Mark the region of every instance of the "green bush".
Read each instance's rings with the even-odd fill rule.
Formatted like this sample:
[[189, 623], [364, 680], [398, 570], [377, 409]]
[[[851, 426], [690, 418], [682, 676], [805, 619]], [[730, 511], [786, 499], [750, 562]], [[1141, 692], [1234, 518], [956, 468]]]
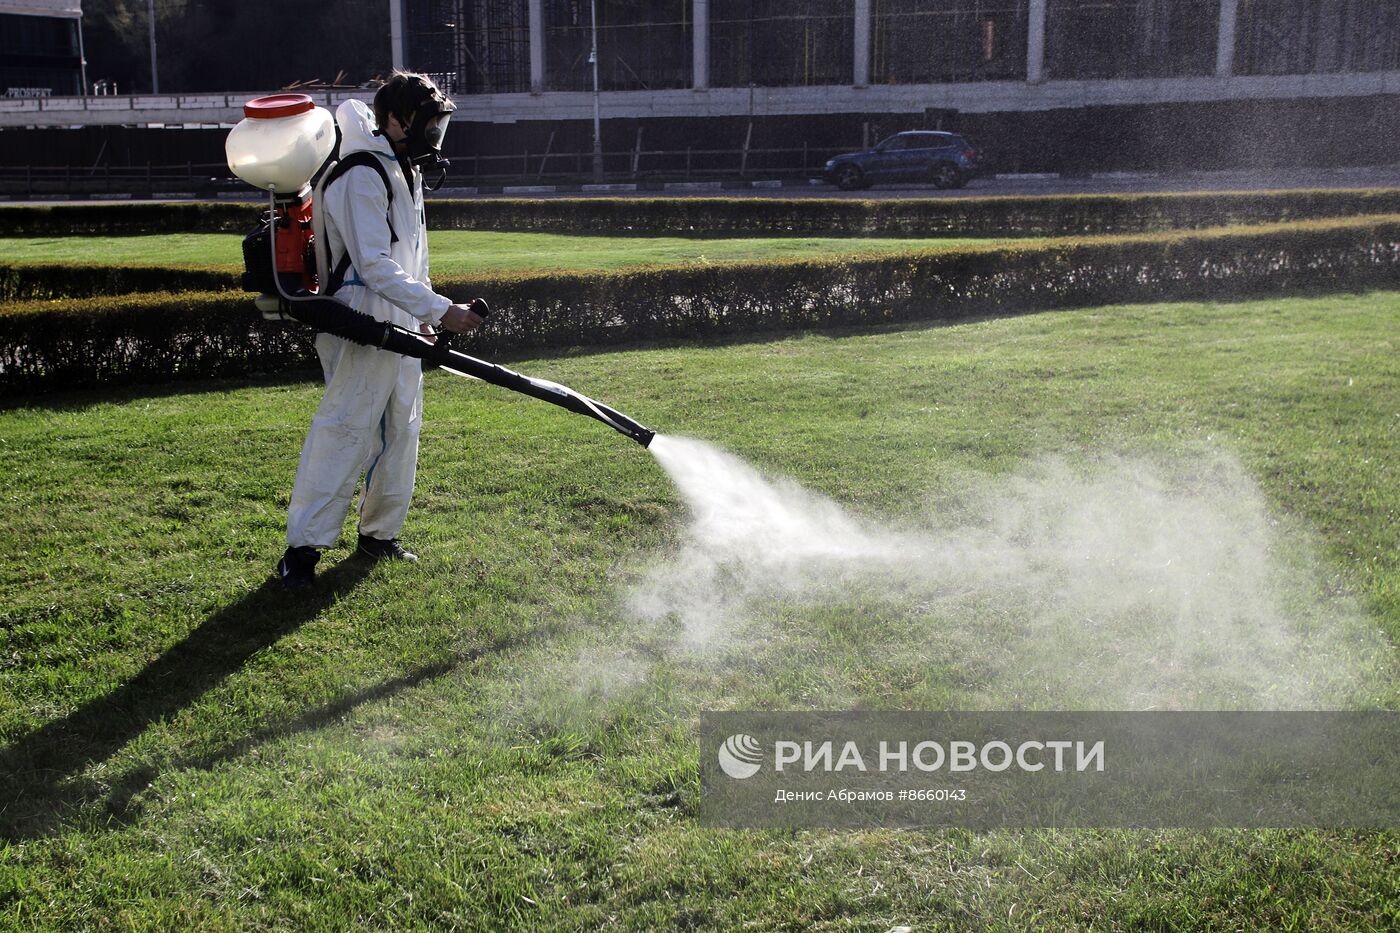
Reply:
[[39, 237], [97, 235], [103, 236], [161, 234], [187, 232], [220, 233], [245, 233], [254, 226], [267, 207], [243, 203], [193, 202], [143, 202], [115, 204], [0, 205], [0, 237]]
[[443, 283], [446, 293], [458, 298], [480, 293], [500, 308], [479, 341], [493, 351], [724, 335], [735, 332], [945, 319], [1117, 302], [1245, 297], [1262, 294], [1400, 285], [1400, 215], [1380, 219], [1357, 219], [1198, 232], [1057, 240], [889, 255], [744, 263], [566, 276], [519, 276], [488, 281]]
[[45, 262], [0, 262], [0, 302], [61, 298], [79, 298], [159, 291], [194, 291], [238, 289], [240, 276], [237, 272], [193, 266], [156, 266], [106, 265], [98, 263]]
[[[849, 236], [1053, 236], [1143, 232], [1400, 212], [1400, 189], [1211, 193], [1175, 193], [929, 198], [872, 200], [823, 198], [596, 198], [440, 200], [431, 202], [426, 215], [431, 228], [530, 232], [716, 236], [743, 234]], [[252, 228], [265, 207], [259, 204], [188, 203], [0, 206], [0, 236], [126, 235], [186, 232], [244, 233]]]
[[154, 383], [177, 379], [243, 374], [296, 367], [308, 361], [306, 342], [295, 332], [266, 325], [247, 295], [236, 293], [160, 293], [57, 302], [31, 302], [0, 309], [0, 385], [6, 390], [49, 390], [101, 384]]
[[[436, 287], [458, 300], [481, 295], [498, 309], [482, 332], [461, 344], [466, 352], [490, 356], [573, 346], [724, 336], [745, 332], [946, 319], [1107, 303], [1226, 298], [1400, 285], [1400, 219], [1399, 215], [1195, 232], [1059, 240], [891, 255], [759, 262], [604, 273], [534, 274], [440, 280]], [[10, 391], [267, 371], [310, 361], [309, 342], [295, 331], [263, 324], [247, 294], [202, 292], [16, 304], [0, 312], [0, 386]]]
[[1097, 195], [891, 199], [875, 200], [812, 198], [675, 198], [490, 200], [435, 202], [428, 209], [429, 225], [436, 229], [473, 229], [530, 232], [714, 236], [752, 235], [1025, 237], [1146, 232], [1400, 212], [1400, 189], [1345, 191]]

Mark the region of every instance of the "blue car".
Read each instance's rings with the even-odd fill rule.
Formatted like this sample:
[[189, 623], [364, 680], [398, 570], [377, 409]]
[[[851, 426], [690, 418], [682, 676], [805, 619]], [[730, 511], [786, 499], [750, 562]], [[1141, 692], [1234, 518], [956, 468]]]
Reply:
[[823, 179], [845, 190], [864, 188], [874, 184], [892, 182], [928, 182], [941, 189], [960, 188], [981, 171], [981, 155], [963, 136], [954, 133], [937, 131], [905, 131], [886, 138], [869, 151], [839, 155], [827, 162], [823, 172]]

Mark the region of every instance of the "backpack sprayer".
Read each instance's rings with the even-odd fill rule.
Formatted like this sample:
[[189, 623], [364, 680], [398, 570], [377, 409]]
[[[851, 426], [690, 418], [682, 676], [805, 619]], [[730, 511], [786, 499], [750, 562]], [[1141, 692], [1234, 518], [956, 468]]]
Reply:
[[[560, 406], [572, 412], [594, 418], [647, 447], [655, 433], [616, 410], [558, 383], [528, 376], [452, 349], [448, 332], [441, 332], [432, 343], [421, 335], [357, 311], [330, 295], [318, 294], [327, 277], [314, 232], [313, 198], [310, 180], [327, 163], [336, 147], [334, 120], [328, 110], [316, 106], [307, 95], [285, 94], [255, 99], [244, 105], [245, 119], [231, 131], [225, 145], [229, 168], [242, 180], [270, 193], [270, 210], [243, 243], [245, 270], [241, 281], [246, 290], [260, 293], [255, 303], [267, 321], [297, 321], [317, 331], [420, 360], [454, 374], [474, 378]], [[489, 310], [478, 298], [471, 307], [484, 317]]]

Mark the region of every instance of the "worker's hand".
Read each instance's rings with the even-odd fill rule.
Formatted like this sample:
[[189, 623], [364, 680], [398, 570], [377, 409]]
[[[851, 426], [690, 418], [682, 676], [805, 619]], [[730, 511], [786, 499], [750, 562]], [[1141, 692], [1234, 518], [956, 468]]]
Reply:
[[444, 314], [440, 322], [443, 328], [452, 332], [463, 334], [468, 333], [480, 326], [485, 319], [468, 305], [452, 304]]
[[419, 332], [423, 340], [430, 344], [434, 344], [438, 341], [436, 334], [431, 326], [425, 323], [419, 324]]

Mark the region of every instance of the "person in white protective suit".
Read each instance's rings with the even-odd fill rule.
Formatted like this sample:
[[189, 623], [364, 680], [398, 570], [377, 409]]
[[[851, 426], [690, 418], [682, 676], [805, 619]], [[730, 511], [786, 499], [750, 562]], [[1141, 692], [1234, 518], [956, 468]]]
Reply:
[[[328, 262], [334, 269], [322, 291], [377, 319], [428, 333], [435, 325], [457, 333], [466, 333], [481, 324], [484, 303], [458, 304], [431, 290], [421, 165], [442, 163], [439, 150], [452, 104], [427, 77], [396, 72], [376, 93], [373, 110], [360, 100], [344, 101], [335, 114], [341, 133], [340, 164], [353, 167], [328, 173], [316, 202]], [[398, 542], [414, 486], [422, 411], [422, 362], [322, 333], [314, 340], [327, 385], [303, 446], [288, 510], [287, 549], [277, 568], [283, 582], [293, 587], [312, 584], [320, 551], [337, 543], [359, 477], [366, 478], [360, 502], [357, 554], [372, 559], [418, 559]]]

